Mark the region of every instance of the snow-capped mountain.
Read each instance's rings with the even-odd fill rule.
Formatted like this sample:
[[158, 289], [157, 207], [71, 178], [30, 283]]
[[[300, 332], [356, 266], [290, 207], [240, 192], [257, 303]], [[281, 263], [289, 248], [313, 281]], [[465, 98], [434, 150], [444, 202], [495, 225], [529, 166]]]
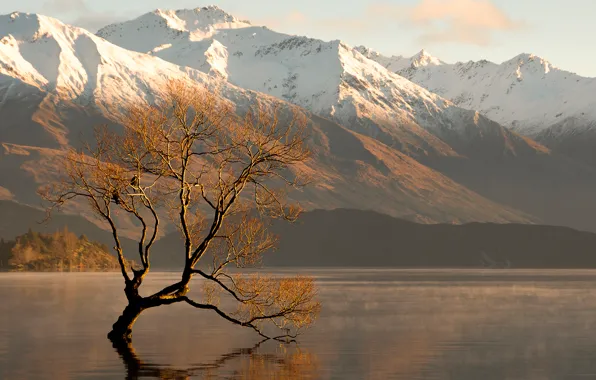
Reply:
[[[542, 221], [588, 229], [596, 208], [596, 172], [551, 154], [544, 146], [513, 132], [473, 110], [466, 110], [391, 71], [341, 41], [328, 42], [278, 33], [233, 17], [215, 6], [183, 11], [156, 11], [131, 21], [106, 27], [96, 35], [47, 17], [17, 13], [0, 18], [0, 139], [3, 154], [0, 159], [2, 197], [37, 205], [35, 187], [50, 180], [57, 170], [54, 158], [62, 147], [75, 144], [80, 135], [88, 137], [94, 125], [115, 122], [114, 114], [132, 102], [159, 98], [166, 82], [171, 79], [202, 84], [242, 110], [256, 101], [287, 106], [289, 101], [313, 112], [310, 117], [312, 159], [306, 168], [317, 180], [303, 192], [293, 194], [308, 208], [365, 208], [424, 222], [507, 221]], [[410, 68], [428, 64], [444, 65], [424, 52], [408, 62]], [[543, 190], [552, 180], [561, 185], [549, 192]], [[568, 204], [557, 204], [558, 199], [569, 199]]]
[[[489, 198], [539, 216], [550, 223], [571, 225], [589, 228], [591, 215], [583, 205], [594, 203], [588, 198], [582, 197], [560, 207], [555, 203], [562, 198], [566, 199], [579, 188], [591, 188], [596, 186], [591, 168], [577, 168], [575, 163], [553, 156], [547, 148], [506, 128], [487, 117], [482, 108], [464, 102], [447, 92], [437, 94], [409, 80], [411, 72], [422, 72], [451, 66], [423, 51], [411, 58], [395, 57], [382, 60], [380, 55], [362, 47], [353, 48], [339, 40], [328, 42], [310, 38], [287, 35], [237, 19], [219, 8], [211, 6], [189, 10], [151, 12], [133, 20], [108, 26], [98, 32], [99, 36], [128, 49], [150, 54], [182, 66], [192, 67], [220, 80], [286, 100], [304, 107], [321, 116], [329, 118], [358, 133], [364, 134], [425, 164]], [[567, 184], [549, 192], [543, 190], [554, 178]], [[522, 97], [514, 102], [518, 108], [525, 107]], [[522, 76], [533, 70], [521, 67]], [[538, 102], [529, 101], [537, 109]], [[398, 74], [387, 68], [399, 69]], [[582, 208], [581, 217], [576, 211]]]
[[[339, 40], [327, 42], [320, 40], [283, 34], [239, 20], [216, 6], [188, 10], [168, 11], [157, 10], [129, 21], [108, 26], [100, 30], [97, 35], [119, 46], [158, 57], [181, 66], [191, 67], [240, 87], [268, 94], [304, 107], [318, 115], [329, 118], [359, 133], [363, 133], [414, 157], [429, 155], [456, 156], [467, 153], [454, 150], [452, 145], [457, 139], [469, 140], [468, 134], [486, 134], [485, 129], [503, 128], [474, 114], [392, 72], [362, 54], [363, 48], [353, 48]], [[408, 61], [408, 67], [443, 64], [423, 51]], [[501, 131], [492, 135], [506, 134], [515, 143], [507, 146], [504, 153], [528, 144], [524, 139], [507, 131]]]
[[388, 58], [378, 53], [362, 48], [366, 56], [429, 90], [449, 99], [454, 103], [464, 108], [477, 110], [488, 117], [519, 133], [533, 138], [553, 151], [587, 163], [596, 167], [596, 155], [593, 148], [596, 143], [596, 109], [592, 95], [596, 92], [596, 78], [588, 78], [557, 68], [544, 59], [531, 54], [521, 54], [501, 64], [486, 61], [446, 64], [435, 58], [420, 60], [420, 54], [411, 58], [395, 57]]
[[[82, 29], [66, 25], [55, 19], [33, 14], [15, 13], [0, 17], [0, 160], [0, 186], [2, 197], [34, 205], [40, 204], [35, 191], [39, 185], [51, 180], [59, 171], [56, 159], [62, 148], [76, 144], [79, 138], [91, 135], [94, 125], [116, 122], [114, 115], [133, 102], [144, 100], [152, 101], [160, 97], [167, 81], [173, 79], [202, 84], [242, 110], [257, 100], [262, 103], [288, 105], [285, 101], [263, 94], [241, 88], [192, 68], [180, 66], [151, 55], [131, 51], [115, 45]], [[533, 217], [486, 199], [398, 151], [388, 147], [375, 140], [313, 115], [310, 119], [313, 157], [305, 170], [317, 175], [313, 185], [294, 195], [306, 208], [331, 208], [342, 207], [371, 209], [420, 221], [531, 221]], [[82, 209], [76, 208], [70, 212], [83, 213]]]
[[[434, 64], [441, 61], [435, 58], [430, 63], [418, 65], [402, 65], [394, 64], [390, 69], [433, 92], [449, 99], [460, 107], [476, 110], [490, 118], [525, 135], [534, 136], [558, 124], [557, 132], [564, 133], [562, 126], [573, 127], [583, 127], [594, 124], [596, 117], [593, 95], [596, 91], [596, 78], [586, 78], [558, 68], [543, 58], [530, 54], [521, 54], [501, 64], [496, 64], [485, 60], [476, 62], [461, 62], [454, 64]], [[393, 60], [373, 52], [368, 57], [382, 64]], [[408, 59], [396, 60], [400, 62]]]
[[392, 72], [398, 73], [405, 69], [422, 67], [427, 66], [437, 66], [445, 64], [443, 61], [431, 55], [424, 49], [418, 53], [411, 57], [395, 56], [387, 57], [378, 52], [364, 46], [358, 46], [354, 48], [367, 58], [368, 58], [382, 65], [388, 70]]
[[64, 24], [56, 19], [34, 14], [15, 13], [8, 15], [0, 16], [0, 70], [3, 98], [9, 100], [15, 89], [5, 84], [14, 84], [15, 78], [32, 89], [49, 92], [82, 105], [93, 103], [101, 108], [107, 108], [117, 104], [125, 104], [145, 99], [155, 93], [162, 93], [164, 79], [175, 79], [196, 82], [207, 85], [211, 83], [210, 78], [198, 71], [176, 65], [116, 46], [83, 29]]
[[[8, 15], [0, 16], [0, 108], [13, 113], [19, 109], [13, 105], [31, 102], [35, 104], [35, 110], [31, 116], [28, 110], [23, 110], [22, 114], [3, 121], [4, 142], [27, 144], [44, 141], [47, 146], [55, 147], [68, 144], [70, 137], [77, 137], [71, 132], [79, 126], [67, 126], [59, 121], [57, 115], [62, 112], [71, 114], [95, 112], [109, 116], [117, 108], [162, 92], [164, 78], [203, 82], [207, 80], [201, 72], [184, 68], [115, 46], [85, 30], [66, 25], [55, 19], [34, 14], [15, 13]], [[29, 136], [17, 127], [23, 124], [27, 118], [35, 122], [37, 130]], [[70, 107], [59, 107], [66, 102]], [[89, 126], [81, 126], [88, 130]]]

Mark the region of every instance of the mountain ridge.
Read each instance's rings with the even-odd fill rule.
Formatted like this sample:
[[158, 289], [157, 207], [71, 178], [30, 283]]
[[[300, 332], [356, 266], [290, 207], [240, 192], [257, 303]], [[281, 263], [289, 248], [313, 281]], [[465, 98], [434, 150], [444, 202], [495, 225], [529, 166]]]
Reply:
[[[591, 95], [596, 89], [596, 78], [584, 77], [556, 67], [547, 60], [532, 53], [523, 53], [499, 64], [484, 60], [478, 61], [458, 62], [454, 64], [395, 66], [395, 72], [424, 87], [449, 99], [461, 107], [480, 111], [488, 117], [521, 134], [532, 137], [551, 148], [574, 157], [572, 153], [558, 149], [559, 145], [568, 145], [574, 141], [569, 139], [569, 135], [580, 133], [596, 143], [596, 112], [591, 101]], [[377, 53], [369, 53], [369, 58], [381, 63], [392, 60]], [[580, 149], [579, 158], [588, 154], [585, 149]], [[589, 164], [595, 164], [596, 160], [590, 160]]]
[[558, 68], [545, 59], [533, 54], [523, 53], [499, 65], [486, 61], [459, 63], [448, 65], [402, 69], [398, 73], [421, 85], [450, 99], [462, 107], [477, 109], [493, 119], [521, 134], [531, 137], [556, 152], [587, 163], [596, 167], [596, 157], [593, 153], [593, 147], [596, 143], [596, 111], [593, 106], [592, 95], [596, 90], [596, 78], [584, 77]]
[[[311, 146], [314, 156], [307, 169], [317, 175], [318, 184], [295, 196], [309, 209], [346, 207], [370, 209], [429, 223], [481, 221], [516, 222], [561, 221], [578, 228], [587, 228], [592, 202], [572, 195], [574, 185], [587, 195], [596, 188], [589, 170], [570, 178], [567, 173], [577, 173], [575, 164], [561, 159], [539, 143], [515, 133], [475, 111], [464, 109], [394, 73], [339, 40], [329, 42], [303, 37], [286, 35], [221, 15], [215, 22], [196, 27], [196, 10], [182, 14], [171, 11], [154, 11], [150, 25], [142, 25], [143, 17], [109, 27], [114, 40], [123, 29], [126, 41], [152, 42], [144, 52], [128, 50], [79, 28], [71, 28], [55, 19], [17, 14], [3, 25], [0, 39], [15, 43], [0, 44], [0, 113], [6, 122], [0, 126], [0, 139], [4, 155], [0, 162], [1, 169], [14, 175], [0, 180], [0, 185], [19, 201], [35, 202], [35, 185], [52, 180], [52, 161], [62, 149], [76, 145], [74, 136], [81, 134], [88, 139], [95, 124], [110, 124], [118, 129], [116, 114], [132, 102], [158, 100], [168, 79], [178, 79], [190, 85], [202, 85], [233, 105], [241, 113], [256, 101], [271, 106], [289, 107], [291, 103], [306, 107], [312, 133]], [[49, 33], [37, 33], [33, 27], [25, 38], [15, 39], [9, 28], [20, 21], [29, 26], [27, 18], [40, 18], [49, 25]], [[569, 215], [583, 201], [581, 224], [541, 206], [562, 198], [573, 200], [563, 211]], [[546, 177], [567, 179], [571, 186], [542, 198], [541, 191]], [[479, 185], [478, 181], [510, 188], [513, 200]], [[61, 51], [57, 61], [46, 60], [42, 53]], [[507, 174], [512, 169], [519, 171], [519, 183], [512, 183]], [[169, 61], [168, 57], [192, 61], [192, 67]], [[527, 207], [522, 200], [531, 199], [536, 198], [536, 207]], [[163, 16], [177, 15], [179, 21], [168, 23]], [[19, 61], [8, 69], [6, 63]], [[25, 190], [20, 183], [31, 185]]]
[[[211, 28], [207, 39], [198, 35], [193, 38], [173, 40], [154, 54], [165, 60], [181, 65], [191, 66], [214, 77], [297, 104], [316, 114], [333, 120], [351, 130], [370, 137], [415, 159], [493, 201], [515, 208], [549, 223], [569, 225], [581, 229], [594, 229], [592, 221], [596, 206], [588, 194], [595, 191], [594, 171], [575, 158], [570, 159], [556, 151], [493, 120], [474, 107], [459, 107], [463, 102], [429, 90], [412, 82], [404, 72], [392, 73], [385, 66], [366, 57], [360, 50], [338, 40], [328, 42], [305, 37], [287, 35], [262, 27], [236, 25], [233, 29], [225, 26]], [[100, 33], [104, 38], [134, 49], [136, 40], [143, 40], [146, 32], [139, 18], [128, 22], [110, 26], [114, 30], [126, 30], [122, 37]], [[425, 51], [408, 60], [406, 71], [440, 70], [450, 66]], [[521, 70], [523, 81], [517, 81], [517, 66], [507, 68], [515, 86], [529, 81], [525, 74], [543, 66], [533, 64]], [[511, 100], [512, 104], [525, 112], [524, 103]], [[529, 103], [528, 108], [538, 111], [542, 105]], [[515, 59], [532, 58], [526, 54]], [[553, 182], [550, 189], [543, 187]]]
[[[263, 256], [265, 266], [326, 267], [386, 267], [485, 268], [500, 268], [494, 264], [509, 262], [511, 268], [590, 268], [596, 266], [596, 257], [590, 253], [596, 241], [596, 234], [578, 231], [565, 227], [518, 224], [469, 223], [463, 225], [441, 224], [431, 225], [416, 223], [367, 210], [335, 209], [331, 210], [314, 210], [306, 212], [294, 223], [278, 221], [270, 225], [270, 231], [280, 237], [278, 248], [275, 252], [268, 252]], [[112, 234], [76, 215], [55, 214], [52, 219], [43, 224], [38, 223], [45, 217], [43, 211], [13, 202], [0, 200], [0, 213], [9, 216], [10, 223], [4, 223], [0, 219], [0, 241], [13, 240], [16, 236], [24, 234], [31, 228], [35, 232], [48, 233], [63, 230], [65, 226], [78, 235], [82, 234], [109, 247], [113, 247]], [[153, 248], [152, 257], [152, 267], [160, 270], [176, 268], [183, 264], [184, 244], [179, 232], [171, 232], [158, 240]], [[125, 256], [130, 260], [138, 260], [137, 246], [134, 240], [121, 238]]]
[[[16, 13], [4, 18], [0, 39], [15, 42], [0, 45], [0, 60], [4, 68], [0, 73], [0, 112], [5, 122], [0, 127], [1, 151], [0, 168], [11, 175], [0, 179], [0, 185], [19, 201], [30, 203], [39, 201], [35, 191], [39, 184], [54, 180], [59, 170], [55, 163], [64, 148], [79, 146], [78, 137], [88, 140], [93, 137], [93, 127], [103, 123], [117, 129], [118, 113], [134, 102], [159, 100], [168, 81], [174, 78], [190, 85], [202, 85], [218, 94], [221, 101], [230, 102], [240, 114], [257, 102], [273, 109], [276, 105], [287, 108], [290, 104], [273, 96], [241, 88], [197, 70], [168, 62], [153, 56], [124, 49], [79, 28], [71, 28], [57, 20], [43, 16]], [[534, 217], [484, 198], [394, 149], [381, 146], [379, 142], [316, 115], [310, 115], [314, 159], [307, 164], [308, 170], [318, 174], [316, 186], [294, 195], [309, 208], [318, 206], [371, 208], [430, 222], [455, 220], [532, 221]], [[418, 133], [446, 151], [451, 150], [447, 145], [420, 128]], [[82, 205], [75, 204], [68, 211], [89, 216]], [[46, 60], [46, 55], [58, 53], [58, 60]]]
[[[413, 268], [469, 268], [490, 270], [532, 268], [592, 268], [596, 266], [596, 257], [592, 253], [596, 238], [595, 234], [562, 227], [516, 224], [469, 223], [460, 225], [442, 224], [420, 224], [365, 210], [334, 209], [330, 210], [315, 210], [305, 213], [294, 223], [274, 222], [269, 229], [281, 238], [275, 252], [266, 252], [263, 256], [264, 266], [303, 267]], [[175, 252], [183, 249], [183, 242], [178, 232], [166, 236], [156, 243], [155, 249], [164, 252]], [[184, 261], [172, 256], [169, 266], [181, 266]]]
[[[178, 65], [191, 67], [241, 87], [268, 94], [303, 107], [318, 115], [329, 118], [355, 131], [375, 138], [388, 145], [397, 147], [410, 156], [425, 155], [455, 156], [460, 155], [441, 139], [447, 131], [451, 140], [466, 137], [459, 136], [457, 131], [463, 120], [475, 120], [472, 113], [390, 71], [362, 54], [360, 49], [351, 47], [340, 40], [326, 41], [305, 37], [288, 35], [248, 24], [192, 24], [181, 38], [170, 39], [164, 46], [162, 41], [171, 34], [165, 21], [156, 26], [145, 21], [148, 16], [161, 17], [162, 12], [152, 12], [122, 23], [113, 24], [98, 31], [98, 35], [118, 45], [141, 52], [146, 52]], [[410, 65], [443, 63], [423, 51], [411, 60]], [[479, 129], [497, 130], [502, 128], [496, 124], [471, 122]], [[143, 45], [154, 33], [160, 33], [151, 46]], [[189, 10], [169, 11], [174, 14], [193, 12]], [[508, 130], [493, 134], [507, 134], [513, 136]], [[206, 36], [202, 31], [206, 28], [210, 31]], [[198, 29], [201, 33], [193, 35]]]

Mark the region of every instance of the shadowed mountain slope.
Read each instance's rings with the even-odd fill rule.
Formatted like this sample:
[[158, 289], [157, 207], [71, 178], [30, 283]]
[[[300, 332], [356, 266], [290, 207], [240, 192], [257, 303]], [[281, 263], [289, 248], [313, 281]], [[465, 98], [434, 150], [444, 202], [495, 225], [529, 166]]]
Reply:
[[[472, 223], [461, 225], [439, 224], [432, 225], [415, 223], [369, 211], [339, 209], [335, 210], [316, 210], [304, 213], [295, 224], [275, 221], [270, 230], [279, 237], [278, 249], [274, 252], [266, 253], [264, 257], [264, 266], [335, 267], [474, 268], [596, 268], [596, 234], [578, 231], [563, 227], [511, 224]], [[179, 234], [171, 234], [158, 241], [156, 248], [159, 252], [178, 252], [184, 248]], [[171, 266], [182, 264], [176, 256], [172, 256]]]
[[[461, 225], [438, 224], [434, 225], [420, 224], [369, 211], [338, 209], [306, 211], [295, 224], [275, 220], [270, 230], [279, 238], [278, 250], [264, 254], [264, 266], [341, 267], [417, 267], [499, 268], [509, 266], [513, 268], [596, 268], [596, 262], [596, 234], [578, 231], [563, 227], [511, 224], [472, 223]], [[32, 229], [38, 232], [50, 233], [61, 230], [65, 227], [78, 235], [85, 234], [91, 240], [113, 247], [112, 234], [78, 216], [56, 214], [47, 223], [39, 224], [46, 217], [43, 211], [8, 201], [0, 201], [0, 237], [7, 241]], [[152, 252], [152, 267], [158, 270], [179, 268], [183, 263], [183, 243], [178, 232], [167, 235], [157, 241]], [[125, 256], [138, 262], [137, 246], [133, 240], [122, 238]]]

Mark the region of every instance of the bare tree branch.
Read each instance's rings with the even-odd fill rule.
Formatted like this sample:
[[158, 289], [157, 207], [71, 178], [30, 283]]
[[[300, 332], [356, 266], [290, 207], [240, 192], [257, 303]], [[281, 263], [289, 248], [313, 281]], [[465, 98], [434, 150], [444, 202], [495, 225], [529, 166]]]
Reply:
[[[81, 151], [69, 151], [64, 158], [64, 175], [60, 182], [49, 186], [42, 191], [43, 197], [51, 202], [50, 211], [74, 199], [87, 200], [96, 214], [110, 225], [122, 274], [126, 284], [125, 291], [129, 304], [113, 327], [112, 336], [128, 336], [137, 317], [145, 309], [184, 301], [200, 309], [210, 309], [232, 323], [251, 328], [264, 337], [294, 337], [290, 331], [278, 336], [265, 334], [261, 325], [266, 322], [272, 327], [283, 330], [292, 328], [295, 332], [312, 323], [319, 309], [313, 279], [303, 277], [288, 279], [235, 275], [226, 272], [228, 266], [243, 268], [259, 263], [262, 254], [274, 248], [275, 238], [267, 232], [263, 217], [294, 220], [301, 209], [286, 198], [286, 189], [301, 186], [299, 165], [309, 158], [309, 153], [305, 146], [307, 121], [305, 116], [293, 106], [255, 104], [251, 111], [239, 116], [230, 104], [205, 90], [173, 81], [167, 86], [164, 97], [154, 104], [135, 104], [119, 117], [124, 133], [115, 133], [104, 127], [96, 130], [94, 146], [89, 144]], [[151, 251], [158, 237], [161, 211], [166, 213], [180, 232], [184, 246], [184, 265], [180, 280], [147, 297], [142, 297], [138, 291], [151, 267]], [[137, 221], [138, 228], [137, 253], [143, 267], [139, 270], [132, 269], [131, 278], [120, 240], [123, 223], [126, 218]], [[223, 312], [214, 302], [194, 302], [187, 297], [192, 278], [198, 274], [205, 285], [205, 298], [214, 298], [221, 292], [230, 296], [238, 303], [238, 309], [232, 313]], [[196, 268], [206, 255], [211, 257], [211, 272]]]

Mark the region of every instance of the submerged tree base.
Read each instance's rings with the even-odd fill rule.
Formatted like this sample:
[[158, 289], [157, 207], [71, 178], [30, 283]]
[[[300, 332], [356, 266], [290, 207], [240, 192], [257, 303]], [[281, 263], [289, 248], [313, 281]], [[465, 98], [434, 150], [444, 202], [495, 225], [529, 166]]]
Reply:
[[116, 346], [122, 344], [128, 344], [132, 343], [132, 331], [133, 330], [129, 329], [123, 332], [121, 331], [111, 330], [107, 335], [108, 339]]
[[122, 314], [114, 324], [113, 323], [112, 329], [107, 336], [110, 341], [115, 345], [124, 344], [128, 344], [132, 342], [132, 328], [135, 322], [140, 315], [143, 309], [140, 305], [129, 304], [124, 310]]

